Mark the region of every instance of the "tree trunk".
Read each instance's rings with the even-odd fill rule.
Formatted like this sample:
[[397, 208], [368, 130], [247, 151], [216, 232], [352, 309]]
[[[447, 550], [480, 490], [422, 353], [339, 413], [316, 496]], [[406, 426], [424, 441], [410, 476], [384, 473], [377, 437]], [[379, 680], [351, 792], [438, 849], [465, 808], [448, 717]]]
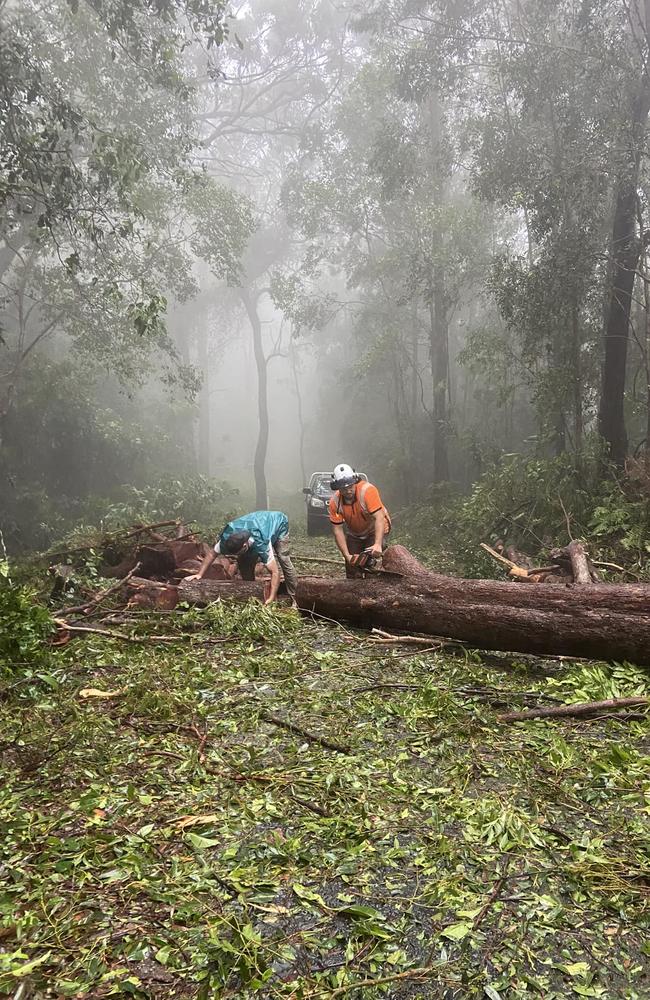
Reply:
[[[613, 274], [605, 336], [605, 348], [599, 416], [599, 432], [608, 446], [609, 457], [618, 467], [622, 467], [627, 453], [627, 437], [624, 412], [624, 401], [630, 316], [634, 282], [642, 244], [636, 233], [637, 190], [648, 115], [650, 111], [650, 76], [644, 67], [632, 108], [629, 159], [619, 180], [614, 216], [612, 242]], [[644, 0], [646, 42], [650, 16], [650, 0]], [[649, 51], [646, 43], [644, 53]]]
[[256, 504], [256, 509], [266, 509], [268, 505], [268, 495], [265, 471], [269, 429], [268, 410], [267, 364], [263, 349], [261, 324], [257, 310], [257, 300], [253, 301], [248, 289], [240, 288], [240, 294], [252, 327], [254, 354], [258, 379], [258, 391], [257, 395], [259, 427], [254, 459], [254, 473]]
[[297, 402], [297, 415], [299, 431], [299, 459], [303, 486], [307, 485], [308, 481], [306, 472], [304, 452], [305, 431], [305, 427], [302, 403], [302, 398], [298, 376], [297, 357], [297, 350], [292, 340], [289, 347], [289, 356], [292, 372]]
[[580, 464], [582, 452], [584, 431], [583, 400], [582, 396], [583, 386], [581, 349], [582, 344], [578, 303], [574, 302], [571, 307], [572, 327], [572, 352], [573, 370], [571, 374], [573, 386], [574, 445], [576, 460]]
[[[457, 579], [427, 572], [401, 545], [388, 548], [383, 562], [389, 573], [359, 580], [300, 577], [296, 599], [302, 610], [367, 628], [374, 627], [450, 637], [480, 648], [583, 657], [650, 664], [650, 585], [582, 585], [521, 587], [515, 583]], [[181, 582], [179, 597], [191, 603], [203, 603], [220, 598], [246, 599], [263, 595], [263, 583]], [[402, 580], [395, 572], [405, 573]]]
[[449, 470], [447, 436], [448, 415], [447, 410], [448, 386], [448, 322], [444, 272], [441, 267], [436, 267], [433, 276], [432, 299], [430, 306], [430, 342], [433, 388], [434, 442], [434, 482], [449, 481]]
[[210, 399], [210, 381], [208, 339], [207, 329], [202, 326], [197, 335], [197, 359], [202, 378], [199, 400], [198, 439], [198, 463], [200, 471], [205, 475], [211, 475], [212, 471], [211, 452]]

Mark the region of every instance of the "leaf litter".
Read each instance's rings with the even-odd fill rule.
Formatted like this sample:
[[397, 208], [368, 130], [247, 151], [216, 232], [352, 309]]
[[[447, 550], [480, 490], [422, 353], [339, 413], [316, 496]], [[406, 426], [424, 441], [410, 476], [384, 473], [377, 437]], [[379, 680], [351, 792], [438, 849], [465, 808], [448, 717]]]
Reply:
[[[153, 647], [93, 634], [56, 650], [47, 681], [16, 687], [0, 702], [2, 881], [0, 901], [0, 995], [20, 997], [133, 997], [432, 998], [616, 997], [637, 1000], [650, 994], [648, 928], [650, 782], [647, 720], [545, 721], [503, 726], [496, 719], [500, 707], [563, 699], [649, 692], [648, 675], [634, 667], [507, 658], [475, 652], [376, 647], [365, 635], [252, 602], [237, 608], [226, 603], [167, 615], [164, 628], [173, 641]], [[130, 625], [132, 636], [156, 635], [157, 616], [139, 615]]]

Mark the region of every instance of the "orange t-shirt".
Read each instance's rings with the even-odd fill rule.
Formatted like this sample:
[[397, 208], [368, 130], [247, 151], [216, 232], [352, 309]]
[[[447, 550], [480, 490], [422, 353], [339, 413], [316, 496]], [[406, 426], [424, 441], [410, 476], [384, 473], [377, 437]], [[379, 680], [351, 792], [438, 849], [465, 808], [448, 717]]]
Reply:
[[329, 500], [329, 519], [332, 524], [341, 524], [345, 523], [350, 534], [363, 538], [372, 532], [374, 523], [373, 515], [378, 511], [383, 509], [386, 521], [386, 533], [390, 532], [390, 517], [382, 502], [377, 488], [373, 485], [362, 480], [355, 485], [355, 494], [353, 502], [349, 504], [344, 503], [341, 494], [337, 491]]

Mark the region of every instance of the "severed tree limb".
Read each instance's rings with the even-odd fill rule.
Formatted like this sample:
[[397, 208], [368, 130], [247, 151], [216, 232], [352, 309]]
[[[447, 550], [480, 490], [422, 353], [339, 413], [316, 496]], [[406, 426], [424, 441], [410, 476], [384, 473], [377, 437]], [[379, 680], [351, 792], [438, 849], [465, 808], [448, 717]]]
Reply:
[[182, 634], [163, 636], [159, 635], [141, 636], [130, 636], [124, 633], [112, 630], [83, 626], [74, 625], [61, 618], [53, 618], [54, 623], [64, 632], [94, 634], [101, 635], [106, 637], [134, 643], [146, 643], [159, 641], [164, 642], [187, 642], [187, 636]]
[[137, 571], [140, 567], [139, 561], [128, 574], [113, 585], [106, 589], [84, 604], [72, 607], [61, 608], [53, 614], [58, 617], [64, 614], [68, 615], [78, 613], [88, 613], [95, 607], [101, 603], [108, 597], [120, 589]]
[[351, 748], [328, 740], [310, 732], [272, 713], [264, 712], [260, 717], [265, 721], [301, 736], [310, 742], [314, 742], [322, 746], [327, 749], [346, 754], [350, 754]]
[[479, 546], [496, 560], [507, 566], [509, 569], [517, 565], [511, 560], [506, 558], [486, 543], [481, 542]]
[[174, 519], [155, 523], [148, 525], [133, 526], [106, 533], [99, 539], [89, 543], [75, 547], [56, 551], [55, 553], [49, 553], [48, 558], [55, 559], [59, 557], [76, 553], [100, 548], [111, 541], [121, 538], [129, 538], [146, 531], [152, 531], [157, 528], [178, 525], [178, 520]]
[[[650, 585], [564, 586], [516, 586], [512, 583], [487, 580], [461, 580], [426, 571], [401, 545], [388, 546], [384, 556], [384, 567], [403, 575], [399, 577], [376, 576], [363, 581], [302, 576], [298, 579], [297, 599], [300, 609], [361, 628], [379, 628], [393, 634], [430, 635], [436, 643], [441, 635], [483, 649], [495, 649], [596, 659], [650, 663]], [[179, 600], [194, 604], [205, 604], [218, 599], [246, 600], [263, 595], [263, 584], [243, 581], [200, 581], [182, 582], [178, 589]]]
[[498, 717], [501, 722], [523, 721], [540, 718], [577, 717], [591, 715], [598, 712], [616, 710], [623, 708], [643, 706], [650, 704], [650, 698], [637, 696], [636, 697], [622, 698], [592, 702], [576, 703], [546, 708], [542, 707], [528, 710], [503, 714]]
[[578, 541], [572, 540], [567, 547], [567, 551], [570, 559], [575, 584], [587, 585], [593, 582], [589, 566], [587, 553], [584, 546]]
[[530, 574], [528, 570], [517, 565], [516, 563], [500, 554], [486, 543], [481, 542], [480, 547], [495, 559], [509, 568], [509, 576], [516, 579], [528, 579]]

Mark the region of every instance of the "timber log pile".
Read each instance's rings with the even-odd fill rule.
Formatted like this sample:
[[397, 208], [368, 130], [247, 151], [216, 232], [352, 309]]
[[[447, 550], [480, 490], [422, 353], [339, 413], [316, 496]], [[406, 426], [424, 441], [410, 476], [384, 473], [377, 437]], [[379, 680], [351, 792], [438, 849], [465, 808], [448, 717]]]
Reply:
[[[485, 546], [491, 555], [507, 566], [511, 581], [452, 578], [429, 571], [401, 545], [388, 546], [383, 559], [383, 571], [358, 579], [305, 576], [299, 578], [297, 600], [300, 610], [363, 628], [377, 628], [456, 640], [479, 648], [650, 664], [650, 584], [606, 584], [599, 582], [596, 569], [581, 543], [573, 542], [565, 549], [552, 550], [549, 567], [525, 565], [521, 554], [506, 550], [507, 555]], [[223, 597], [238, 600], [264, 597], [264, 570], [259, 581], [246, 582], [241, 579], [234, 561], [219, 557], [203, 581], [189, 581], [184, 578], [197, 571], [209, 547], [183, 525], [168, 521], [172, 534], [160, 535], [162, 525], [140, 526], [122, 535], [120, 558], [101, 570], [121, 581], [77, 609], [83, 613], [121, 586], [130, 606], [172, 609], [180, 602], [202, 605]]]

